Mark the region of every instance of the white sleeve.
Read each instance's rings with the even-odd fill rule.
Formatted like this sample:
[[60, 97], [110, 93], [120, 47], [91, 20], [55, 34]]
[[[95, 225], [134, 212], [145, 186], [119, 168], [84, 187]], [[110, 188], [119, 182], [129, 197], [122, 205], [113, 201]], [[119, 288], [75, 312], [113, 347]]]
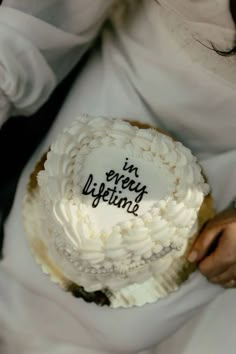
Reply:
[[0, 8], [0, 126], [9, 115], [30, 115], [43, 105], [56, 86], [70, 71], [80, 59], [96, 36], [114, 0], [62, 0], [58, 2], [58, 0], [5, 0]]
[[210, 185], [212, 189], [212, 193], [215, 207], [217, 212], [218, 212], [232, 205], [233, 200], [236, 198], [236, 150], [230, 150], [214, 156], [205, 159], [200, 161], [203, 167], [204, 172], [206, 175]]

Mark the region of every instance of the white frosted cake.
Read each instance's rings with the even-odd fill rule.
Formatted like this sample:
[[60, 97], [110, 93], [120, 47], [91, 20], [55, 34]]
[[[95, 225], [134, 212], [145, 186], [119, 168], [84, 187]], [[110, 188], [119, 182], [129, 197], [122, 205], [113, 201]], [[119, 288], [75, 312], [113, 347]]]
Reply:
[[30, 179], [24, 203], [24, 222], [28, 241], [34, 256], [44, 271], [64, 288], [91, 301], [97, 297], [103, 302], [113, 307], [139, 306], [156, 301], [177, 289], [191, 271], [185, 257], [186, 252], [202, 223], [213, 215], [209, 196], [209, 187], [206, 183], [196, 159], [187, 147], [155, 129], [132, 124], [126, 121], [101, 117], [81, 116], [63, 132], [51, 146], [49, 151], [37, 166]]

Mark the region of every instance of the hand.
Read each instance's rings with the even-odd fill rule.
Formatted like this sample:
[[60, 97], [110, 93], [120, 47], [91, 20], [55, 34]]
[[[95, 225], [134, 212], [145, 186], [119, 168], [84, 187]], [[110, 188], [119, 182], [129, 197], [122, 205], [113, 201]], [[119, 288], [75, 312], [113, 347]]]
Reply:
[[198, 262], [199, 269], [203, 275], [207, 277], [210, 282], [219, 284], [226, 288], [236, 287], [236, 209], [229, 209], [220, 213], [207, 223], [200, 233], [199, 236], [191, 248], [188, 258], [189, 262]]

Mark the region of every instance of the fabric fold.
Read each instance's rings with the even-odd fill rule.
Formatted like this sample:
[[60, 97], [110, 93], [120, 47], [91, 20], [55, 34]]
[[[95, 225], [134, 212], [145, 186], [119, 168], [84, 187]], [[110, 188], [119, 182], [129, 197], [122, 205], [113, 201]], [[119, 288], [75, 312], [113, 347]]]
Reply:
[[0, 128], [10, 115], [11, 105], [9, 100], [0, 88]]

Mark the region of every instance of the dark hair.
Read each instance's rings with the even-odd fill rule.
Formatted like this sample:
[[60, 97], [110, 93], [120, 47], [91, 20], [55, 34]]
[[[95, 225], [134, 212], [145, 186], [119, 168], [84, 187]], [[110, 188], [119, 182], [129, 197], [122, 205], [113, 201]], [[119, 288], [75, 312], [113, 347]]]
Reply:
[[230, 11], [235, 24], [236, 26], [236, 4], [235, 0], [230, 0]]
[[[236, 54], [236, 36], [235, 34], [235, 38], [232, 49], [220, 50], [218, 48], [217, 49], [213, 43], [212, 45], [213, 49], [220, 55], [224, 56], [228, 56]], [[234, 0], [229, 0], [229, 7], [232, 18], [235, 24], [235, 30], [236, 28], [236, 1]]]
[[235, 37], [234, 42], [231, 48], [229, 49], [221, 49], [217, 48], [215, 44], [211, 42], [210, 41], [210, 45], [207, 45], [198, 40], [197, 41], [204, 46], [211, 50], [213, 50], [218, 54], [222, 56], [228, 56], [235, 55], [236, 53], [236, 1], [234, 0], [229, 0], [229, 9], [233, 20], [235, 24]]
[[[213, 50], [220, 55], [224, 56], [228, 56], [236, 54], [236, 0], [229, 0], [229, 9], [233, 20], [235, 24], [235, 39], [233, 44], [231, 48], [229, 49], [220, 49], [215, 46], [214, 43], [210, 42], [210, 46], [208, 46], [199, 41], [201, 44], [212, 50]], [[158, 4], [158, 0], [153, 0], [156, 1]]]

